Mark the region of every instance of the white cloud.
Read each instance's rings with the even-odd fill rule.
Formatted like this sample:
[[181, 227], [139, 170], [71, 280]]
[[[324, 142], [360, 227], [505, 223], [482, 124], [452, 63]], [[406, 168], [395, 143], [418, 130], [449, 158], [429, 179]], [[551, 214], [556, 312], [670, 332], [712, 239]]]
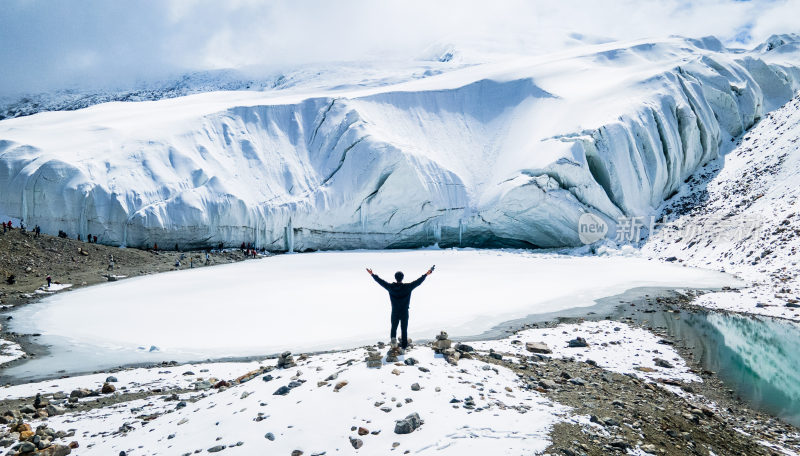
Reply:
[[257, 0], [179, 0], [171, 1], [147, 0], [112, 2], [101, 0], [77, 0], [70, 2], [52, 2], [40, 0], [4, 0], [0, 17], [0, 93], [42, 90], [73, 85], [126, 84], [134, 80], [158, 78], [181, 71], [258, 65], [280, 65], [371, 58], [413, 58], [433, 44], [447, 42], [463, 48], [513, 52], [537, 52], [562, 46], [567, 32], [616, 39], [630, 39], [671, 35], [698, 36], [715, 35], [730, 43], [736, 36], [747, 36], [759, 42], [772, 33], [799, 32], [795, 19], [800, 16], [800, 0], [684, 0], [638, 1], [631, 0], [491, 1], [441, 0], [433, 2], [418, 0], [265, 1]]

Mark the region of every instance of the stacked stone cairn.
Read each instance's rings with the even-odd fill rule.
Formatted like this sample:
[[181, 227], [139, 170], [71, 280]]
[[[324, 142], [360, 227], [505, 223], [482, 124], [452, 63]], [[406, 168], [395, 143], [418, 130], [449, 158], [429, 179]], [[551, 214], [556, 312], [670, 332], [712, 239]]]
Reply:
[[292, 355], [290, 351], [286, 351], [281, 354], [278, 359], [277, 364], [277, 368], [282, 369], [291, 368], [297, 366]]
[[446, 331], [442, 331], [436, 336], [436, 340], [433, 342], [432, 347], [435, 353], [443, 355], [447, 362], [456, 366], [458, 361], [461, 356], [461, 353], [452, 347], [452, 341], [449, 339]]
[[379, 351], [370, 348], [367, 352], [367, 356], [365, 360], [368, 368], [382, 368], [382, 356]]

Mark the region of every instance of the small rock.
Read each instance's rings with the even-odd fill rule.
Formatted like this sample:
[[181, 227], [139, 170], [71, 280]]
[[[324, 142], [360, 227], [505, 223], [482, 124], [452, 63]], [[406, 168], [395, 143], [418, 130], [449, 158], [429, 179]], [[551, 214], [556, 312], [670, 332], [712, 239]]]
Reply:
[[369, 434], [370, 431], [367, 429], [363, 427], [358, 427], [357, 431], [358, 435], [363, 436]]
[[268, 432], [265, 434], [265, 438], [270, 441], [274, 441], [275, 439], [275, 437], [273, 433], [272, 432]]
[[397, 420], [394, 432], [397, 434], [408, 434], [412, 432], [421, 426], [424, 422], [420, 417], [418, 413], [413, 413], [408, 415], [404, 420]]
[[280, 395], [284, 396], [288, 394], [291, 390], [292, 389], [287, 386], [282, 386], [276, 390], [273, 394], [274, 395]]
[[32, 453], [36, 451], [36, 447], [33, 443], [25, 441], [21, 443], [18, 449], [19, 454], [26, 453]]
[[210, 453], [214, 453], [219, 452], [225, 449], [227, 447], [224, 445], [217, 445], [213, 447], [212, 447], [207, 450]]
[[337, 392], [347, 385], [349, 382], [346, 380], [345, 380], [338, 382], [334, 387], [334, 392]]
[[413, 383], [411, 386], [411, 390], [414, 391], [420, 391], [421, 387], [420, 387], [419, 383]]
[[116, 387], [110, 383], [104, 383], [102, 387], [101, 392], [103, 394], [110, 394], [116, 391]]
[[659, 367], [666, 368], [671, 368], [675, 367], [668, 361], [660, 358], [654, 358], [655, 365]]
[[108, 376], [105, 381], [107, 383], [114, 383], [118, 382], [118, 379], [114, 376]]
[[363, 442], [361, 439], [357, 438], [351, 436], [349, 439], [351, 444], [352, 445], [354, 449], [359, 449], [363, 446]]

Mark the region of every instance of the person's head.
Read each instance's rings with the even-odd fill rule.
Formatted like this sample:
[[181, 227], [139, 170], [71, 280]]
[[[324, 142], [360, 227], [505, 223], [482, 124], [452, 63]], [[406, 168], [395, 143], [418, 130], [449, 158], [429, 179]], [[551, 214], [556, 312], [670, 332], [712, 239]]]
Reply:
[[395, 278], [397, 283], [401, 283], [403, 279], [404, 275], [402, 272], [399, 271], [395, 273]]

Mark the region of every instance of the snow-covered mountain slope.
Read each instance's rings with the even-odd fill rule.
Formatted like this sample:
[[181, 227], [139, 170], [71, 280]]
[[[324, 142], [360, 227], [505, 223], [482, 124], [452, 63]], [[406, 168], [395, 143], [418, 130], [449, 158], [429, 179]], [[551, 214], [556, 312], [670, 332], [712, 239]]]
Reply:
[[754, 286], [741, 291], [732, 291], [704, 295], [698, 303], [707, 306], [800, 320], [800, 278], [797, 267], [797, 254], [800, 247], [800, 218], [797, 207], [800, 196], [800, 95], [781, 108], [769, 114], [748, 132], [733, 151], [708, 165], [681, 190], [681, 194], [664, 207], [669, 224], [645, 243], [642, 250], [644, 254], [664, 258], [672, 257], [689, 265], [723, 270], [753, 282]]
[[800, 87], [799, 36], [785, 36], [769, 46], [749, 52], [727, 50], [714, 38], [699, 40], [676, 38], [657, 41], [592, 45], [543, 56], [512, 59], [457, 69], [442, 74], [401, 83], [360, 88], [334, 86], [285, 93], [217, 92], [151, 102], [102, 104], [78, 111], [44, 113], [0, 122], [0, 215], [41, 225], [46, 232], [91, 233], [110, 244], [200, 246], [249, 242], [271, 249], [379, 248], [430, 245], [516, 245], [545, 247], [579, 245], [578, 218], [587, 211], [598, 215], [612, 225], [618, 216], [650, 214], [698, 168], [714, 158], [765, 113], [785, 103]]

